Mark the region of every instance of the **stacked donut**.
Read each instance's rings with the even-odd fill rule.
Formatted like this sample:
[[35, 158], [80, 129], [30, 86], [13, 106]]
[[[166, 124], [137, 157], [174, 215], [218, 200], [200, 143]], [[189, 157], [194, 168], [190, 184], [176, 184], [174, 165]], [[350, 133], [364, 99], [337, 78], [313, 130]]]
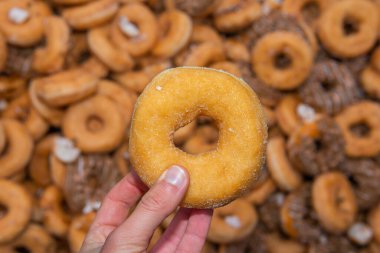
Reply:
[[[377, 46], [380, 29], [380, 3], [375, 0], [144, 0], [1, 0], [0, 8], [0, 252], [78, 252], [89, 226], [106, 192], [130, 170], [128, 139], [132, 114], [137, 98], [154, 76], [166, 69], [177, 66], [200, 66], [223, 70], [245, 80], [256, 92], [265, 108], [269, 130], [266, 165], [257, 185], [245, 196], [215, 211], [204, 252], [313, 253], [357, 252], [380, 253], [380, 50]], [[215, 149], [218, 143], [219, 127], [212, 118], [202, 116], [174, 132], [173, 145], [194, 156]], [[170, 221], [170, 216], [156, 231], [151, 244], [156, 242]]]

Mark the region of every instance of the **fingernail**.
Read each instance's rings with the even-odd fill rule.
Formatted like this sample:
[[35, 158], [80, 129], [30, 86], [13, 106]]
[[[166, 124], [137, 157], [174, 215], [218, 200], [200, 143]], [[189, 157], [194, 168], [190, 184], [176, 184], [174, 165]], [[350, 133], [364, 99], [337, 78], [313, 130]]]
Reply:
[[163, 180], [170, 184], [175, 186], [179, 188], [180, 187], [185, 183], [186, 179], [186, 174], [183, 168], [182, 168], [178, 166], [174, 165], [167, 170], [161, 175], [160, 180]]

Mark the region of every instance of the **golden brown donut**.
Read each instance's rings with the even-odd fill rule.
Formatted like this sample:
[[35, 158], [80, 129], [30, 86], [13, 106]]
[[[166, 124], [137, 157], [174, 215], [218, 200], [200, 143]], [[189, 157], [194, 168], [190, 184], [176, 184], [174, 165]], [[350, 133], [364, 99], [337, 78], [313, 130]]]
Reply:
[[34, 84], [36, 89], [37, 95], [40, 100], [48, 106], [53, 107], [61, 107], [66, 106], [79, 101], [95, 93], [97, 86], [99, 78], [92, 74], [82, 70], [81, 68], [74, 68], [76, 69], [65, 70], [46, 77], [39, 78], [34, 80]]
[[90, 30], [87, 35], [89, 47], [94, 54], [108, 67], [113, 71], [118, 72], [122, 72], [130, 69], [134, 66], [134, 61], [129, 52], [125, 50], [121, 50], [118, 44], [112, 43], [110, 36], [110, 26], [103, 26], [101, 27], [97, 27]]
[[63, 18], [54, 16], [43, 18], [44, 32], [46, 39], [46, 46], [41, 48], [36, 49], [33, 55], [32, 69], [40, 73], [51, 73], [56, 72], [62, 69], [64, 65], [65, 61], [65, 57], [69, 48], [70, 36], [70, 30], [67, 24]]
[[214, 22], [217, 29], [222, 32], [235, 32], [243, 29], [250, 25], [255, 20], [261, 16], [261, 8], [260, 3], [254, 0], [244, 0], [240, 1], [232, 0], [222, 0], [214, 12]]
[[67, 238], [69, 243], [70, 247], [72, 253], [78, 253], [84, 241], [86, 235], [90, 227], [90, 226], [95, 218], [96, 214], [95, 212], [91, 212], [86, 214], [85, 214], [75, 217], [72, 221], [70, 225]]
[[370, 63], [373, 68], [377, 70], [375, 71], [380, 71], [380, 47], [377, 47], [374, 51], [371, 56]]
[[62, 125], [62, 130], [64, 134], [68, 139], [72, 139], [80, 150], [84, 152], [105, 152], [113, 150], [121, 143], [125, 128], [125, 122], [118, 108], [117, 104], [112, 101], [104, 95], [97, 95], [93, 97], [76, 104], [69, 107], [64, 117]]
[[0, 31], [0, 71], [4, 71], [3, 70], [5, 67], [7, 61], [7, 57], [8, 51], [5, 38], [4, 37]]
[[63, 190], [65, 185], [67, 172], [67, 168], [66, 164], [60, 161], [56, 156], [57, 155], [51, 155], [49, 156], [50, 174], [52, 183], [60, 189]]
[[49, 253], [56, 252], [56, 248], [57, 246], [55, 241], [44, 228], [39, 225], [35, 224], [30, 224], [26, 229], [20, 236], [10, 243], [6, 245], [0, 245], [0, 251], [4, 253], [26, 252], [31, 253]]
[[45, 135], [49, 128], [49, 124], [46, 121], [38, 112], [38, 111], [31, 106], [31, 102], [27, 93], [23, 93], [22, 95], [12, 100], [5, 109], [3, 113], [3, 118], [15, 119], [23, 123], [34, 140], [38, 140]]
[[[369, 101], [362, 101], [348, 107], [336, 117], [336, 121], [342, 130], [345, 141], [345, 150], [347, 155], [355, 157], [370, 156], [377, 155], [380, 151], [380, 107], [377, 103]], [[361, 134], [353, 132], [351, 128], [361, 125], [369, 129], [365, 133]]]
[[3, 119], [2, 122], [5, 131], [6, 137], [6, 141], [7, 145], [6, 152], [2, 153], [0, 157], [0, 178], [4, 178], [9, 177], [16, 174], [24, 169], [28, 162], [32, 154], [34, 144], [33, 140], [25, 126], [15, 120], [11, 119]]
[[268, 143], [267, 150], [267, 161], [268, 169], [273, 179], [276, 183], [278, 187], [284, 190], [288, 191], [292, 191], [299, 187], [302, 183], [302, 178], [298, 171], [294, 169], [292, 165], [289, 160], [286, 150], [286, 144], [284, 138], [280, 136], [270, 138]]
[[6, 215], [0, 217], [0, 244], [4, 243], [9, 242], [19, 236], [26, 227], [30, 220], [32, 213], [32, 202], [30, 196], [22, 186], [8, 180], [0, 179], [0, 205], [5, 207]]
[[[130, 143], [131, 162], [136, 171], [145, 183], [151, 186], [165, 169], [174, 164], [179, 164], [187, 168], [191, 179], [188, 192], [182, 203], [184, 207], [208, 208], [225, 205], [248, 190], [258, 178], [263, 159], [267, 130], [264, 113], [256, 96], [246, 83], [227, 73], [211, 69], [191, 67], [182, 67], [168, 70], [157, 75], [140, 96], [136, 105], [131, 126]], [[197, 155], [190, 155], [174, 147], [172, 140], [174, 131], [195, 119], [199, 115], [205, 115], [214, 119], [219, 129], [219, 141], [215, 150]], [[157, 157], [148, 154], [158, 153], [165, 159], [156, 159]], [[223, 180], [223, 184], [219, 184], [219, 180]], [[251, 146], [248, 150], [247, 145]], [[211, 165], [212, 170], [208, 169]]]
[[117, 0], [98, 0], [94, 1], [90, 1], [83, 5], [67, 8], [63, 10], [62, 15], [66, 20], [70, 26], [77, 30], [85, 30], [96, 27], [103, 24], [112, 19], [118, 10], [119, 4]]
[[250, 60], [250, 54], [248, 49], [246, 45], [243, 43], [237, 40], [231, 39], [226, 39], [224, 42], [224, 47], [226, 51], [226, 54], [227, 58], [233, 61], [238, 62], [243, 62], [248, 63]]
[[361, 73], [360, 76], [361, 85], [365, 92], [370, 96], [375, 98], [380, 99], [380, 72], [373, 67], [373, 65], [367, 65]]
[[245, 238], [252, 232], [256, 225], [258, 221], [258, 216], [253, 206], [248, 202], [242, 199], [238, 199], [223, 207], [215, 209], [211, 222], [209, 232], [207, 236], [207, 239], [213, 242], [220, 243], [229, 243], [239, 241]]
[[63, 196], [61, 191], [55, 186], [48, 186], [44, 191], [39, 202], [41, 208], [43, 212], [43, 223], [45, 228], [53, 235], [59, 237], [63, 238], [67, 234], [69, 227], [71, 219], [67, 212], [63, 209], [62, 205], [63, 201]]
[[21, 95], [26, 89], [26, 81], [28, 80], [19, 77], [13, 76], [0, 76], [0, 96], [1, 98], [10, 99], [15, 98]]
[[371, 210], [368, 216], [368, 222], [372, 229], [374, 234], [374, 238], [377, 243], [380, 243], [380, 204]]
[[110, 28], [110, 39], [123, 50], [127, 51], [131, 56], [136, 57], [141, 56], [150, 51], [156, 42], [159, 31], [156, 18], [153, 12], [146, 6], [140, 3], [131, 3], [120, 8]]
[[159, 28], [158, 40], [156, 44], [152, 50], [152, 54], [158, 57], [165, 58], [169, 58], [173, 56], [179, 52], [187, 44], [190, 39], [192, 31], [192, 21], [190, 17], [186, 14], [180, 11], [176, 10], [171, 10], [165, 12], [161, 14], [158, 20], [158, 24]]
[[337, 1], [324, 11], [318, 23], [318, 35], [324, 47], [332, 54], [341, 58], [352, 58], [364, 54], [370, 50], [376, 41], [378, 36], [379, 16], [376, 4], [372, 1], [368, 0], [359, 1], [353, 0], [346, 0], [344, 1]]
[[232, 62], [228, 61], [219, 61], [221, 62], [217, 62], [211, 65], [210, 68], [212, 68], [225, 71], [236, 76], [237, 77], [241, 78], [242, 76], [242, 74], [238, 65]]
[[263, 204], [272, 193], [276, 190], [276, 186], [274, 181], [269, 176], [262, 184], [257, 187], [256, 187], [249, 193], [243, 198], [255, 205], [259, 205]]
[[328, 231], [332, 233], [341, 233], [348, 229], [355, 219], [357, 212], [357, 206], [354, 193], [349, 181], [342, 173], [336, 172], [330, 172], [318, 176], [315, 180], [312, 187], [312, 198], [313, 206], [316, 212], [321, 225]]
[[0, 30], [5, 37], [8, 43], [18, 46], [25, 47], [34, 45], [42, 39], [43, 35], [43, 26], [42, 19], [52, 14], [49, 7], [44, 1], [22, 0], [6, 0], [1, 2], [0, 11]]
[[312, 66], [313, 58], [313, 53], [309, 44], [298, 35], [295, 33], [284, 31], [275, 31], [277, 32], [270, 33], [258, 40], [252, 50], [252, 67], [258, 77], [268, 85], [277, 89], [286, 90], [290, 90], [296, 88], [301, 85], [304, 80], [308, 77]]

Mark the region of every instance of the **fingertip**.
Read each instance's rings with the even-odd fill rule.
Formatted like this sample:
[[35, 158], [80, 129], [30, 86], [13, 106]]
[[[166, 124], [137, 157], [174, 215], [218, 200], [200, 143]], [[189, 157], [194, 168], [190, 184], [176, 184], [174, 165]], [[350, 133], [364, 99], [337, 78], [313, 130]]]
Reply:
[[163, 172], [158, 181], [158, 182], [163, 181], [164, 181], [170, 185], [177, 187], [179, 189], [187, 187], [189, 183], [189, 175], [187, 171], [184, 167], [177, 165], [173, 165]]

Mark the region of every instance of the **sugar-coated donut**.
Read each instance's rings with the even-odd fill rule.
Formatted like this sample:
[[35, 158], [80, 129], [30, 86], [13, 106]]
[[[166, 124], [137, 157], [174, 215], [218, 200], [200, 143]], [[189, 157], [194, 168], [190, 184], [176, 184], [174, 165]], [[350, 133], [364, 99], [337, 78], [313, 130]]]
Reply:
[[[244, 193], [257, 181], [263, 161], [267, 136], [267, 129], [264, 112], [256, 95], [245, 82], [227, 73], [211, 69], [195, 67], [183, 67], [168, 70], [155, 77], [140, 96], [136, 104], [131, 126], [130, 141], [131, 162], [138, 174], [147, 185], [152, 186], [166, 168], [174, 164], [182, 165], [187, 169], [191, 179], [188, 191], [181, 205], [185, 207], [204, 208], [212, 208], [222, 206], [227, 204]], [[219, 139], [216, 149], [202, 154], [192, 155], [175, 148], [173, 141], [174, 131], [194, 120], [199, 115], [205, 115], [214, 119], [219, 130]]]

